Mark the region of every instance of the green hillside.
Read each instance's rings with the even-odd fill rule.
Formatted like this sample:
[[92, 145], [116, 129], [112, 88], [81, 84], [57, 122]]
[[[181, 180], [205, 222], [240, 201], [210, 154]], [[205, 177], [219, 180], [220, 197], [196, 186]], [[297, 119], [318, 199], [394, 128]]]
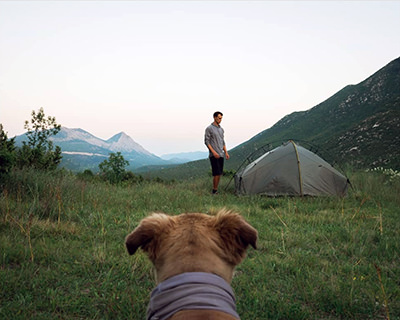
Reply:
[[[399, 135], [400, 131], [399, 122], [394, 120], [399, 117], [400, 107], [400, 58], [398, 58], [358, 85], [349, 85], [322, 103], [307, 111], [293, 113], [281, 119], [278, 123], [236, 148], [239, 152], [235, 155], [242, 157], [250, 153], [257, 148], [277, 140], [283, 140], [290, 139], [307, 141], [328, 151], [335, 156], [323, 155], [327, 158], [344, 164], [350, 162], [362, 167], [381, 166], [400, 168], [399, 148], [400, 144]], [[392, 146], [389, 150], [381, 148], [382, 145]]]
[[[397, 58], [368, 78], [359, 84], [347, 86], [325, 101], [306, 111], [293, 113], [284, 117], [272, 127], [262, 132], [230, 151], [231, 158], [226, 164], [226, 170], [235, 170], [256, 150], [265, 150], [277, 146], [291, 138], [321, 156], [329, 162], [342, 165], [349, 164], [359, 168], [367, 168], [382, 167], [396, 169], [400, 169], [400, 58]], [[186, 164], [173, 168], [153, 171], [150, 175], [156, 175], [168, 178], [181, 178], [202, 175], [209, 167], [207, 159]]]

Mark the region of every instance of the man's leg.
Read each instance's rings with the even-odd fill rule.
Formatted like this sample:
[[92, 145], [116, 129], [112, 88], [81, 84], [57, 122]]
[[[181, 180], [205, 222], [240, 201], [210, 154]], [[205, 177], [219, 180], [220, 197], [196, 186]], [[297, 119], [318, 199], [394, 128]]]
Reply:
[[211, 164], [212, 168], [213, 180], [213, 189], [212, 193], [214, 194], [217, 193], [218, 189], [219, 181], [220, 183], [220, 178], [223, 172], [224, 158], [221, 158], [223, 157], [217, 159], [214, 157], [210, 157]]
[[218, 189], [218, 187], [220, 179], [221, 176], [219, 175], [217, 175], [213, 177], [213, 190], [217, 191]]

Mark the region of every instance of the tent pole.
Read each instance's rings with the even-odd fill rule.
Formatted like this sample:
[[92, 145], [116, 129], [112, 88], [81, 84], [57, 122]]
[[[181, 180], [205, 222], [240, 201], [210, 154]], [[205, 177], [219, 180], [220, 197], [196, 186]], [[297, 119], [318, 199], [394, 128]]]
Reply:
[[303, 187], [301, 171], [300, 162], [298, 151], [296, 145], [293, 140], [290, 140], [295, 150], [297, 161], [299, 175], [299, 179], [300, 193], [302, 197], [303, 195]]

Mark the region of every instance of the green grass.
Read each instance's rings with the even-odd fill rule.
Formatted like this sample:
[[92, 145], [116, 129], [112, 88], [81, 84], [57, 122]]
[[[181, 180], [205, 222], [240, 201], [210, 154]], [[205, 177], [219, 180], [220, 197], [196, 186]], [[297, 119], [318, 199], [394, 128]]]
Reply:
[[[346, 198], [297, 198], [237, 197], [233, 194], [231, 185], [218, 196], [210, 196], [211, 177], [172, 183], [143, 182], [139, 184], [116, 186], [100, 182], [79, 180], [76, 176], [63, 173], [49, 174], [27, 171], [17, 171], [4, 185], [0, 200], [0, 319], [144, 319], [150, 293], [155, 283], [151, 264], [140, 250], [134, 257], [127, 254], [124, 244], [125, 236], [132, 231], [142, 218], [154, 211], [175, 214], [186, 212], [213, 213], [224, 207], [240, 212], [259, 232], [258, 250], [250, 249], [244, 262], [237, 267], [232, 286], [236, 294], [238, 311], [242, 319], [386, 319], [400, 319], [400, 236], [399, 231], [400, 179], [389, 180], [385, 175], [373, 172], [348, 173], [354, 187]], [[223, 178], [223, 187], [229, 178]]]

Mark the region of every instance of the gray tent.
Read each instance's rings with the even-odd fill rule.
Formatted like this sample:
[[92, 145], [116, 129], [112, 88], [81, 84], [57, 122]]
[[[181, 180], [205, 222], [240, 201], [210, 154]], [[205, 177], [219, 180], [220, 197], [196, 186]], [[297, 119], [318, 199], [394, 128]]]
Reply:
[[296, 144], [292, 140], [266, 153], [254, 161], [238, 172], [235, 176], [235, 185], [236, 193], [240, 195], [257, 194], [262, 194], [272, 196], [280, 196], [284, 195], [297, 196], [309, 195], [314, 196], [326, 195], [345, 196], [347, 192], [348, 183], [348, 179], [329, 164], [321, 158], [312, 152]]

